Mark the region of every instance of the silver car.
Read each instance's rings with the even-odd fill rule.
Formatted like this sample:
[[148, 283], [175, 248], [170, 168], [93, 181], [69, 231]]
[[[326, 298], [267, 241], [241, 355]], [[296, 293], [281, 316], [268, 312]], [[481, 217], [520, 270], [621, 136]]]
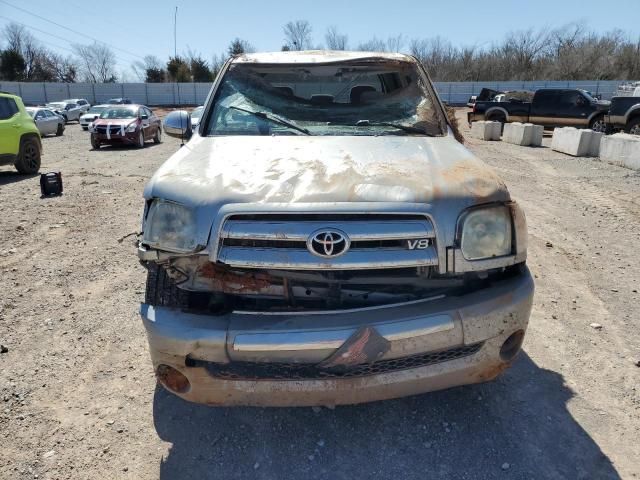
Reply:
[[192, 133], [190, 115], [182, 110], [166, 116], [165, 134], [192, 138], [159, 168], [147, 185], [138, 255], [148, 270], [145, 300], [140, 310], [157, 379], [166, 389], [187, 400], [214, 405], [334, 405], [380, 400], [491, 380], [511, 365], [522, 346], [532, 306], [534, 283], [526, 265], [527, 229], [524, 214], [496, 173], [457, 141], [443, 107], [423, 66], [415, 58], [401, 54], [356, 52], [281, 52], [238, 55], [226, 64], [214, 83], [196, 133]]
[[90, 109], [91, 106], [88, 100], [80, 98], [76, 98], [74, 99], [69, 99], [63, 100], [63, 102], [68, 103], [74, 103], [78, 105], [84, 114], [86, 112]]
[[28, 114], [33, 118], [36, 125], [42, 136], [53, 134], [59, 136], [63, 134], [65, 127], [65, 122], [64, 118], [58, 115], [48, 108], [34, 107], [25, 107]]
[[103, 110], [112, 106], [113, 105], [102, 104], [104, 105], [96, 105], [92, 106], [89, 110], [80, 117], [79, 122], [83, 130], [88, 130], [89, 126], [95, 119], [99, 117]]
[[45, 105], [56, 113], [62, 116], [65, 120], [65, 122], [78, 121], [83, 112], [82, 107], [75, 103], [69, 102], [52, 102]]

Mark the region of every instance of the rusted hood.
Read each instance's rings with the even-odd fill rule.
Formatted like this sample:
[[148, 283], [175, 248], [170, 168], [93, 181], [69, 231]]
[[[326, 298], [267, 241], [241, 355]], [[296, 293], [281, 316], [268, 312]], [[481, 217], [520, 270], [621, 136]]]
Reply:
[[144, 197], [169, 199], [194, 207], [206, 206], [216, 208], [231, 203], [377, 202], [449, 203], [453, 201], [457, 207], [510, 199], [506, 187], [494, 171], [478, 159], [452, 137], [378, 136], [347, 137], [343, 136], [308, 137], [304, 136], [201, 137], [196, 136], [160, 167], [146, 187]]

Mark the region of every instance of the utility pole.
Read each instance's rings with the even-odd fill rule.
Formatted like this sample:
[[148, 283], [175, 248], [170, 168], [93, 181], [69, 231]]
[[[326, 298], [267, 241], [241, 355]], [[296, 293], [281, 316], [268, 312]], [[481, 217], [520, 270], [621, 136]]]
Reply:
[[174, 58], [177, 58], [177, 31], [176, 27], [177, 23], [177, 14], [178, 8], [176, 5], [174, 15]]

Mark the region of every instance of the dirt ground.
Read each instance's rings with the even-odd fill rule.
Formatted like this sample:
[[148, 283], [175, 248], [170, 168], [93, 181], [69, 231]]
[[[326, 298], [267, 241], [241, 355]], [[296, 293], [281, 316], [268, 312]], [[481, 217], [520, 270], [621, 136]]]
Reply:
[[0, 343], [9, 350], [0, 355], [0, 479], [73, 479], [118, 478], [137, 479], [224, 478], [593, 479], [636, 478], [640, 476], [640, 368], [633, 363], [640, 360], [640, 173], [588, 159], [571, 157], [550, 151], [548, 137], [541, 149], [469, 140], [468, 147], [498, 171], [529, 216], [529, 264], [536, 278], [536, 300], [524, 349], [513, 368], [491, 383], [361, 406], [314, 409], [210, 408], [189, 404], [156, 387], [138, 309], [144, 290], [145, 271], [137, 262], [132, 238], [121, 239], [139, 228], [144, 183], [180, 143], [170, 138], [144, 149], [112, 148], [90, 151], [88, 134], [72, 123], [61, 138], [44, 138], [43, 171], [61, 170], [66, 193], [58, 198], [40, 199], [38, 176], [17, 176], [9, 166], [0, 168]]

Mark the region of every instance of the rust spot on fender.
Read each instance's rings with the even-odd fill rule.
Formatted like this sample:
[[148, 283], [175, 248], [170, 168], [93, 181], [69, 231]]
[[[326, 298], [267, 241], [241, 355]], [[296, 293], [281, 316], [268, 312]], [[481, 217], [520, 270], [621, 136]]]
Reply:
[[492, 366], [480, 372], [473, 375], [474, 380], [478, 382], [484, 382], [489, 381], [494, 379], [511, 366], [511, 362], [503, 362]]

